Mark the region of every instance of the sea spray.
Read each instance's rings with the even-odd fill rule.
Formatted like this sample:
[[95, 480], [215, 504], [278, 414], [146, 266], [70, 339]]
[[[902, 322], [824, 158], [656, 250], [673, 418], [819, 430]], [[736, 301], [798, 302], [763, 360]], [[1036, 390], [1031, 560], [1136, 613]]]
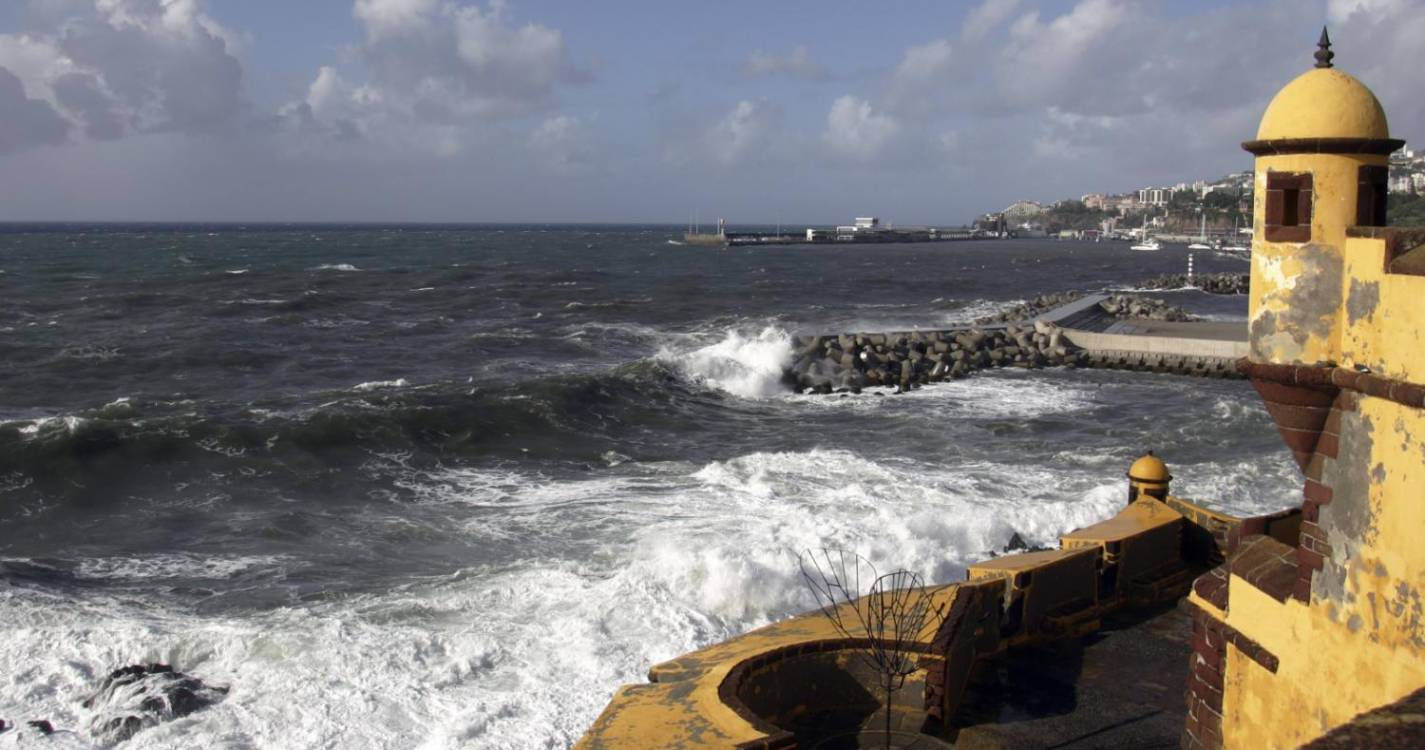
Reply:
[[729, 331], [721, 341], [690, 352], [678, 354], [665, 350], [659, 352], [659, 358], [674, 364], [689, 378], [740, 397], [749, 398], [768, 398], [785, 391], [782, 382], [784, 372], [791, 360], [792, 351], [790, 335], [782, 329], [768, 326], [757, 335], [749, 337], [738, 331]]

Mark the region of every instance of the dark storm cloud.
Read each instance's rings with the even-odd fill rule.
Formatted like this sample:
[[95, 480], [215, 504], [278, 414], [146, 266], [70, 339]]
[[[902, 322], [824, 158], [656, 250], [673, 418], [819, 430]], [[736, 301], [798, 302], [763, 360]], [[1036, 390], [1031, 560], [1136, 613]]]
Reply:
[[98, 140], [111, 140], [121, 137], [124, 132], [123, 122], [115, 109], [113, 100], [102, 90], [99, 79], [94, 74], [72, 73], [61, 76], [54, 81], [53, 88], [58, 103], [81, 121], [88, 137]]
[[69, 126], [67, 121], [60, 116], [48, 102], [27, 98], [21, 80], [7, 69], [0, 66], [0, 114], [0, 150], [0, 154], [38, 146], [61, 144], [66, 140]]
[[231, 124], [239, 113], [242, 76], [241, 64], [226, 50], [226, 42], [196, 22], [173, 29], [164, 18], [131, 23], [98, 18], [86, 18], [68, 24], [58, 42], [59, 49], [74, 62], [103, 79], [117, 106], [127, 112], [129, 125], [140, 132], [175, 130], [185, 132], [206, 132]]

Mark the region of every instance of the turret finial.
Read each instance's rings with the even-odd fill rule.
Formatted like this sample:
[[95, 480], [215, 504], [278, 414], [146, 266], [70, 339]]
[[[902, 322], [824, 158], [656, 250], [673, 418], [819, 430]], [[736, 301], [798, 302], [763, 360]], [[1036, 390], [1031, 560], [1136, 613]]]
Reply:
[[1335, 55], [1330, 49], [1331, 43], [1326, 27], [1323, 26], [1322, 33], [1318, 43], [1318, 49], [1314, 54], [1316, 61], [1315, 68], [1333, 68], [1332, 61]]

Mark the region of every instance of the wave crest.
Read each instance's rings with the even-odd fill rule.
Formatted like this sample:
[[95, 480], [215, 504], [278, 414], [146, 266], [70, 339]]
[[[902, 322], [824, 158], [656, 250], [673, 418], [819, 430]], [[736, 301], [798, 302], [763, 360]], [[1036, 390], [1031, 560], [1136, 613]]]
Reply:
[[755, 336], [747, 336], [738, 331], [729, 331], [721, 341], [686, 353], [674, 353], [665, 349], [659, 352], [658, 358], [672, 365], [687, 379], [744, 398], [769, 398], [785, 391], [782, 379], [792, 357], [792, 340], [790, 334], [780, 328], [768, 326]]

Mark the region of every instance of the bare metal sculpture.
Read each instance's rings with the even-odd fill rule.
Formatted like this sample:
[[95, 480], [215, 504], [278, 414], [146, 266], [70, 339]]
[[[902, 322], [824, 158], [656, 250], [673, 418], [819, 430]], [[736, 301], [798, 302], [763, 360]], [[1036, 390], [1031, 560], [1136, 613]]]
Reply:
[[[932, 606], [932, 598], [918, 574], [903, 569], [879, 576], [870, 562], [850, 551], [822, 549], [818, 551], [807, 550], [799, 555], [800, 569], [805, 582], [816, 598], [822, 612], [844, 638], [867, 640], [868, 648], [860, 654], [880, 678], [886, 696], [885, 742], [888, 749], [891, 742], [891, 714], [894, 695], [916, 669], [913, 647], [925, 627], [943, 616], [941, 609]], [[862, 582], [871, 582], [863, 596]]]

